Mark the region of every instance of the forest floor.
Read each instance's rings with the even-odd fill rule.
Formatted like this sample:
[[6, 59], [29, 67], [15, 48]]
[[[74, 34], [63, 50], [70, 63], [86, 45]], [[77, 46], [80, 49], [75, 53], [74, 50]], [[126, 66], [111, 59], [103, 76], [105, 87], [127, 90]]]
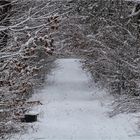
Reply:
[[55, 61], [57, 65], [51, 74], [46, 77], [46, 84], [42, 90], [37, 91], [30, 100], [40, 100], [43, 105], [32, 108], [32, 111], [39, 113], [39, 120], [33, 124], [28, 124], [32, 126], [26, 133], [19, 133], [12, 137], [11, 140], [139, 140], [140, 136], [137, 136], [137, 128], [138, 118], [139, 114], [120, 114], [115, 116], [111, 118], [109, 117], [108, 112], [112, 111], [113, 107], [111, 105], [113, 98], [112, 96], [108, 94], [106, 90], [98, 88], [91, 80], [89, 74], [82, 70], [81, 64], [79, 59], [59, 59]]

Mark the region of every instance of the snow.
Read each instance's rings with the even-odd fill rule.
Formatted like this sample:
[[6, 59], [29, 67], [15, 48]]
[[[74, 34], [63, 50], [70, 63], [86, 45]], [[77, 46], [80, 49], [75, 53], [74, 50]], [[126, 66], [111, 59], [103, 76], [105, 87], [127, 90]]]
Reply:
[[136, 123], [138, 119], [136, 114], [126, 114], [118, 115], [110, 119], [107, 113], [113, 108], [110, 105], [113, 99], [105, 90], [96, 87], [91, 85], [90, 76], [83, 71], [80, 63], [78, 59], [58, 59], [56, 62], [58, 66], [53, 71], [46, 79], [47, 84], [42, 90], [37, 92], [32, 98], [32, 100], [39, 100], [44, 104], [41, 106], [33, 107], [33, 111], [39, 112], [39, 121], [34, 124], [34, 129], [29, 129], [29, 132], [25, 134], [18, 134], [14, 136], [13, 140], [139, 140], [140, 138], [134, 134], [137, 127], [136, 128]]

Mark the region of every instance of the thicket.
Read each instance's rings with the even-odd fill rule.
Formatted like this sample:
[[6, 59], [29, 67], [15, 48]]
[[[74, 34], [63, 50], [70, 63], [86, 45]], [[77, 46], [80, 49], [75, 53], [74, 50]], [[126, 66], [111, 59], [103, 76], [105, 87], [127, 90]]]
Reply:
[[16, 132], [20, 131], [24, 129], [25, 125], [21, 123], [21, 119], [27, 111], [28, 112], [33, 105], [42, 104], [38, 101], [28, 101], [34, 92], [34, 89], [40, 85], [45, 81], [45, 76], [51, 69], [54, 65], [55, 58], [52, 54], [55, 48], [55, 35], [57, 31], [59, 26], [60, 18], [58, 11], [57, 6], [59, 7], [59, 3], [54, 2], [50, 1], [40, 0], [41, 1], [33, 0], [20, 0], [6, 1], [4, 0], [0, 2], [0, 139], [7, 139], [12, 134]]
[[113, 112], [110, 115], [112, 116], [119, 113], [124, 112], [135, 112], [140, 110], [140, 62], [140, 30], [139, 26], [140, 14], [140, 5], [137, 1], [114, 0], [87, 0], [89, 1], [81, 0], [75, 1], [71, 1], [72, 4], [76, 5], [75, 12], [76, 10], [76, 14], [70, 14], [68, 25], [63, 25], [68, 29], [67, 35], [67, 39], [64, 40], [64, 49], [66, 48], [80, 56], [84, 57], [83, 67], [90, 72], [93, 77], [94, 81], [100, 85], [108, 89], [111, 94], [115, 96], [115, 100], [114, 104], [115, 108]]

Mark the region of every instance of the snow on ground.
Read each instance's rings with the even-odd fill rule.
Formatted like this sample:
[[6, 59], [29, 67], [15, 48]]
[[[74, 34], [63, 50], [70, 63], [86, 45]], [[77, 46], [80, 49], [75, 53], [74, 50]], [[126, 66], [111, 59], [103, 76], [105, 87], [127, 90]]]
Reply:
[[36, 107], [32, 110], [39, 112], [39, 121], [34, 124], [34, 129], [29, 129], [29, 132], [26, 134], [17, 134], [12, 140], [139, 140], [140, 138], [135, 136], [136, 123], [137, 119], [134, 116], [134, 114], [124, 114], [111, 118], [108, 117], [107, 112], [111, 110], [111, 106], [109, 106], [113, 99], [113, 98], [104, 91], [97, 88], [98, 87], [91, 86], [90, 81], [90, 77], [82, 70], [81, 65], [78, 59], [60, 59], [55, 62], [59, 65], [46, 79], [47, 83], [46, 87], [37, 93], [33, 95], [32, 100], [40, 100], [44, 105]]

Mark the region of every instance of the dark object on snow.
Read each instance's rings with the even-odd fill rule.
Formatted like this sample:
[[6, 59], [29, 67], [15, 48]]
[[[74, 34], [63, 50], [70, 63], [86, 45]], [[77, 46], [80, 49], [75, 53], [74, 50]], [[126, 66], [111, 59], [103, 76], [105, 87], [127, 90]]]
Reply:
[[25, 122], [30, 123], [38, 121], [37, 120], [37, 118], [38, 114], [27, 114], [23, 117], [25, 118], [21, 118], [21, 122]]

